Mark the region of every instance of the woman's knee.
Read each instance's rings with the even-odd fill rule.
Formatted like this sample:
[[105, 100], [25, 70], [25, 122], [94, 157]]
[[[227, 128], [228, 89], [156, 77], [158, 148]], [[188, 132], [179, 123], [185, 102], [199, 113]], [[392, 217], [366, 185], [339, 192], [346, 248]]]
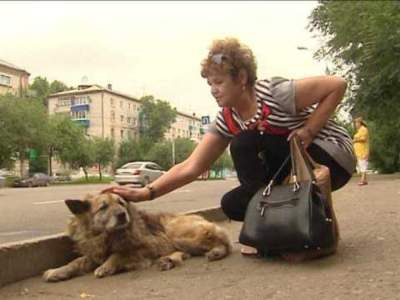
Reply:
[[230, 195], [230, 191], [222, 197], [221, 202], [221, 208], [223, 212], [229, 219], [237, 221], [242, 221], [244, 213], [242, 214], [240, 213], [241, 209], [238, 206], [238, 204], [236, 200]]
[[228, 192], [222, 197], [221, 202], [221, 208], [225, 215], [230, 219], [237, 221], [243, 221], [248, 204], [254, 194], [257, 190], [252, 188], [246, 187], [242, 185]]

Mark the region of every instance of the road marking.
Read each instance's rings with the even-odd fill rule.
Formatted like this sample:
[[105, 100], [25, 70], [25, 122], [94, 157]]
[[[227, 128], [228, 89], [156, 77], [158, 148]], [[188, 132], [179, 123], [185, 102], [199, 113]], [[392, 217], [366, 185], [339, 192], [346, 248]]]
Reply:
[[29, 233], [35, 232], [33, 231], [17, 231], [15, 232], [5, 232], [1, 233], [0, 231], [0, 236], [6, 236], [19, 235]]
[[55, 201], [51, 201], [35, 202], [32, 204], [36, 205], [51, 204], [60, 203], [65, 201], [63, 200], [53, 200]]

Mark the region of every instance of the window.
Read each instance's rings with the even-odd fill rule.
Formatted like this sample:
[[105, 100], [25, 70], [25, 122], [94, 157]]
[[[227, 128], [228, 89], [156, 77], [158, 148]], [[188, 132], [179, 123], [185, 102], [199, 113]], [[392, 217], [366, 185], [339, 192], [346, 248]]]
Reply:
[[113, 107], [115, 107], [114, 99], [112, 98], [110, 98], [110, 105]]
[[124, 117], [125, 116], [121, 115], [120, 116], [121, 123], [125, 122], [124, 121]]
[[130, 109], [130, 103], [128, 103], [128, 112]]
[[115, 112], [113, 111], [111, 111], [111, 121], [115, 121]]
[[11, 77], [9, 76], [5, 76], [7, 75], [0, 74], [0, 84], [7, 85], [7, 86], [11, 86]]
[[114, 128], [111, 128], [111, 138], [114, 139], [115, 137], [115, 132]]
[[72, 102], [72, 98], [70, 97], [60, 97], [58, 100], [58, 101], [57, 105], [60, 106], [70, 106]]
[[120, 101], [120, 107], [122, 110], [123, 106], [123, 101]]
[[74, 105], [86, 104], [89, 104], [90, 102], [90, 97], [88, 96], [78, 96], [80, 97], [75, 97], [74, 102], [73, 101]]
[[120, 130], [120, 136], [122, 140], [124, 136], [124, 130]]
[[71, 111], [71, 115], [72, 119], [87, 119], [88, 116], [87, 111], [80, 111], [74, 112], [76, 111], [72, 112]]

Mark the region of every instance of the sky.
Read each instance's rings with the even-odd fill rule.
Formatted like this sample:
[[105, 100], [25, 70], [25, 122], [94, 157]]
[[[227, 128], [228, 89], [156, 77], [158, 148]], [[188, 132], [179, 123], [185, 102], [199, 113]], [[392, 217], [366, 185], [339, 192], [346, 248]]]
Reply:
[[[104, 86], [110, 83], [114, 90], [139, 98], [145, 95], [152, 95], [158, 99], [169, 101], [179, 111], [190, 114], [195, 112], [197, 116], [210, 115], [212, 119], [219, 109], [211, 95], [206, 81], [200, 75], [200, 61], [207, 56], [208, 48], [213, 40], [229, 36], [237, 38], [251, 48], [256, 56], [258, 67], [258, 79], [279, 76], [290, 78], [297, 78], [324, 74], [325, 63], [314, 60], [311, 53], [319, 47], [319, 40], [308, 31], [309, 16], [318, 3], [313, 1], [186, 1], [146, 1], [118, 2], [114, 1], [90, 2], [70, 1], [11, 2], [0, 1], [1, 24], [0, 29], [0, 58], [27, 70], [31, 75], [31, 82], [35, 76], [45, 77], [50, 81], [59, 80], [70, 86], [78, 86], [86, 76], [87, 82]], [[297, 50], [298, 45], [309, 50]]]

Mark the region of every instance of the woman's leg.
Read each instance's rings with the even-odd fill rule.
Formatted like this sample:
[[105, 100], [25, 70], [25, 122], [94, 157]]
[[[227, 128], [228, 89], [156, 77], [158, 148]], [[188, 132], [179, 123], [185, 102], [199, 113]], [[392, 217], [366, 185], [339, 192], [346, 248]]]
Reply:
[[315, 162], [319, 164], [324, 165], [329, 168], [330, 172], [331, 180], [331, 185], [332, 191], [338, 190], [342, 187], [351, 179], [352, 175], [350, 174], [333, 159], [329, 154], [316, 144], [311, 144], [307, 150], [310, 155]]
[[[231, 219], [238, 221], [243, 221], [247, 206], [252, 197], [262, 185], [266, 185], [282, 164], [289, 153], [290, 148], [285, 136], [270, 135], [266, 134], [261, 135], [257, 130], [249, 130], [241, 133], [232, 140], [230, 148], [232, 158], [241, 185], [225, 194], [221, 201], [221, 207], [225, 214]], [[290, 172], [290, 165], [288, 164], [277, 178], [278, 183], [284, 179]]]

